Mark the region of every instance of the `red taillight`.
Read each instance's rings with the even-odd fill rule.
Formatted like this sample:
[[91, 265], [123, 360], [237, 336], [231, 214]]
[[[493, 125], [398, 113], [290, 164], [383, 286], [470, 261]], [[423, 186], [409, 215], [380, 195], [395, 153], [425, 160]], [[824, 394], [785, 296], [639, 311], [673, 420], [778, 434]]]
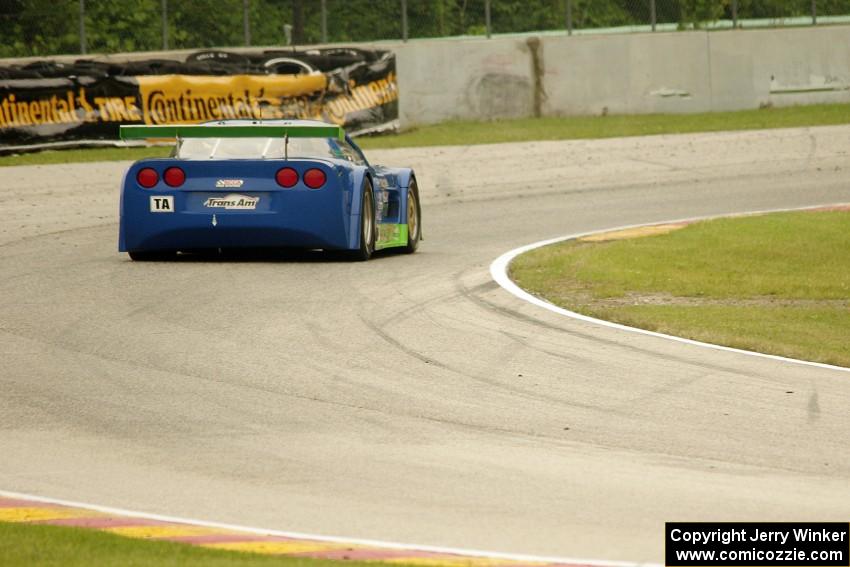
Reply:
[[151, 188], [158, 183], [159, 177], [157, 173], [154, 169], [150, 168], [144, 168], [139, 170], [137, 174], [137, 182], [143, 187], [147, 188]]
[[326, 180], [326, 177], [324, 172], [318, 169], [310, 169], [305, 172], [304, 177], [304, 183], [309, 187], [313, 189], [317, 189], [323, 186]]
[[290, 188], [294, 186], [298, 181], [298, 173], [292, 168], [287, 167], [279, 170], [276, 175], [276, 180], [278, 184], [286, 188]]
[[177, 187], [181, 185], [185, 182], [185, 173], [181, 168], [177, 167], [170, 167], [164, 171], [163, 178], [166, 184], [172, 187]]

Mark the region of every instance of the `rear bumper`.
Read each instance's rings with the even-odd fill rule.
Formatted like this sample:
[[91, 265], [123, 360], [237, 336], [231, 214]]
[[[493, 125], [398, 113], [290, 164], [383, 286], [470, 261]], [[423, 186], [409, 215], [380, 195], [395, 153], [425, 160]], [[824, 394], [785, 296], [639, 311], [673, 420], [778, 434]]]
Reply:
[[[356, 248], [358, 243], [351, 243], [351, 224], [360, 222], [351, 215], [350, 194], [337, 191], [272, 191], [244, 194], [260, 198], [254, 210], [235, 210], [222, 207], [207, 207], [202, 204], [210, 197], [223, 197], [225, 193], [178, 191], [149, 191], [130, 186], [122, 192], [119, 237], [119, 251], [181, 250], [213, 248], [278, 247], [318, 248], [341, 250]], [[154, 212], [150, 197], [173, 197], [173, 210], [169, 212]]]

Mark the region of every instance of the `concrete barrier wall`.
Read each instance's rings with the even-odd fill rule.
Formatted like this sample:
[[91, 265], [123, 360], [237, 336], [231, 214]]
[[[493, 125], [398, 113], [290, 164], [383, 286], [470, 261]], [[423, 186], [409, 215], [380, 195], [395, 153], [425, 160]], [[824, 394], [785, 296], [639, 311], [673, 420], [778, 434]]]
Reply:
[[546, 63], [544, 85], [547, 98], [543, 113], [549, 115], [572, 114], [599, 114], [607, 111], [612, 113], [685, 112], [698, 112], [711, 110], [711, 80], [708, 72], [709, 60], [706, 33], [658, 33], [654, 35], [645, 34], [547, 39], [543, 42]]
[[530, 116], [533, 111], [533, 80], [529, 50], [524, 39], [471, 40], [443, 40], [412, 42], [395, 46], [399, 87], [400, 117], [402, 125], [439, 122], [450, 119], [486, 119], [492, 117], [508, 118]]
[[[615, 113], [682, 113], [750, 109], [766, 105], [781, 106], [827, 102], [850, 102], [850, 25], [809, 28], [656, 33], [562, 37], [542, 36], [539, 53], [542, 61], [540, 114], [549, 116]], [[482, 119], [534, 115], [535, 77], [530, 47], [524, 37], [471, 40], [432, 40], [393, 45], [397, 54], [402, 126], [432, 123], [448, 119]]]
[[746, 33], [739, 37], [734, 33], [711, 34], [712, 77], [714, 95], [719, 104], [740, 108], [769, 104], [780, 106], [834, 102], [850, 102], [850, 26], [831, 26], [817, 29], [801, 28]]

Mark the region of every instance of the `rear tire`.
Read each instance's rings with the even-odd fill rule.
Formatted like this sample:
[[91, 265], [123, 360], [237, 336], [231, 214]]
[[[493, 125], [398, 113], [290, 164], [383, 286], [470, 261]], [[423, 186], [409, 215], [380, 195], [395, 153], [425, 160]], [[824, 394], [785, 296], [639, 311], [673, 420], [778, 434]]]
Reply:
[[128, 251], [129, 257], [134, 261], [165, 261], [174, 259], [176, 252], [167, 250], [165, 251], [157, 250], [155, 251]]
[[410, 254], [415, 252], [421, 239], [421, 211], [418, 194], [418, 188], [415, 179], [412, 179], [408, 191], [407, 211], [408, 239], [407, 244], [402, 250], [406, 253]]
[[370, 259], [375, 250], [376, 238], [376, 232], [374, 197], [371, 182], [367, 179], [364, 184], [361, 200], [360, 229], [360, 242], [359, 249], [351, 251], [349, 254], [350, 259], [356, 261], [365, 261]]

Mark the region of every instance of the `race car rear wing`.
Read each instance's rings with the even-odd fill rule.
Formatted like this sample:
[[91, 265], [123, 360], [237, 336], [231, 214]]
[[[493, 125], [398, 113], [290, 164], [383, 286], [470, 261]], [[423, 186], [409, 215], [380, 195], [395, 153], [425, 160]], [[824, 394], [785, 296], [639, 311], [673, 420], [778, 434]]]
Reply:
[[122, 140], [133, 139], [230, 138], [335, 138], [341, 141], [345, 139], [345, 132], [341, 126], [331, 125], [289, 125], [248, 124], [228, 126], [180, 125], [120, 125], [120, 136]]

